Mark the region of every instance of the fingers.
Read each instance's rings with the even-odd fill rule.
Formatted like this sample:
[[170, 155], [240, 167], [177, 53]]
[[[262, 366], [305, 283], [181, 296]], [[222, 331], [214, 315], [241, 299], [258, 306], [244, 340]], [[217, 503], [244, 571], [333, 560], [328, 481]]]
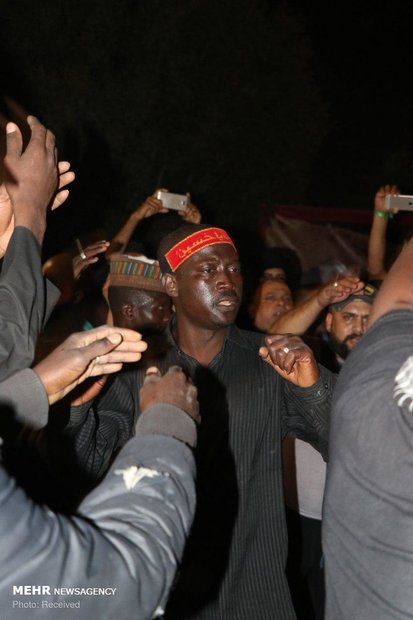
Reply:
[[290, 374], [296, 361], [300, 361], [312, 354], [309, 349], [299, 337], [290, 334], [284, 335], [277, 335], [265, 336], [265, 344], [259, 350], [260, 357], [274, 368], [277, 367], [287, 374]]
[[162, 377], [160, 370], [156, 367], [149, 367], [146, 371], [145, 373], [144, 384], [155, 383], [161, 380], [161, 375]]
[[132, 343], [124, 339], [116, 328], [111, 328], [108, 335], [95, 340], [79, 348], [79, 352], [82, 356], [86, 365], [92, 362], [92, 366], [90, 367], [89, 376], [94, 376], [113, 373], [119, 371], [124, 363], [131, 363], [139, 361], [143, 352], [147, 347], [146, 343], [141, 340], [138, 340]]
[[270, 351], [268, 348], [263, 346], [259, 350], [259, 354], [262, 359], [273, 368], [278, 371], [281, 370], [287, 375], [291, 373], [293, 367], [296, 360], [296, 356], [293, 350], [286, 346], [282, 348], [275, 350]]
[[166, 374], [173, 373], [183, 373], [183, 368], [177, 365], [173, 365], [169, 367]]
[[360, 280], [357, 276], [344, 276], [344, 277], [326, 285], [324, 288], [324, 293], [326, 296], [326, 300], [328, 303], [332, 303], [343, 300], [350, 295], [360, 292], [364, 287], [364, 282]]
[[[145, 378], [144, 383], [158, 382], [162, 377], [160, 370], [157, 367], [153, 366], [147, 369], [145, 373]], [[172, 365], [174, 366], [169, 367], [165, 375], [176, 373], [183, 373], [182, 368], [176, 365]]]
[[[136, 341], [132, 341], [128, 338], [124, 338], [118, 346], [116, 350], [122, 353], [126, 353], [129, 351], [133, 352], [135, 351], [141, 353], [147, 350], [147, 343], [142, 340]], [[112, 328], [115, 329], [120, 329], [118, 328]]]
[[[134, 351], [124, 351], [114, 350], [109, 353], [103, 355], [99, 355], [97, 360], [95, 361], [94, 374], [104, 374], [108, 372], [117, 372], [124, 363], [134, 363], [140, 360], [142, 356], [142, 351], [132, 350]], [[116, 369], [112, 371], [111, 367], [116, 367]], [[146, 348], [146, 342], [145, 346], [144, 351]]]
[[62, 205], [67, 199], [69, 195], [69, 190], [62, 190], [65, 186], [73, 182], [75, 178], [75, 173], [69, 170], [70, 168], [70, 162], [64, 161], [57, 164], [59, 176], [58, 177], [58, 191], [55, 196], [53, 202], [51, 206], [52, 211]]
[[[66, 348], [72, 348], [86, 346], [96, 341], [106, 338], [117, 343], [119, 348], [126, 347], [136, 347], [138, 351], [142, 352], [142, 345], [144, 346], [143, 350], [146, 350], [146, 344], [142, 340], [142, 335], [134, 330], [126, 328], [116, 327], [108, 325], [102, 325], [87, 331], [74, 333], [66, 339], [62, 345]], [[119, 343], [119, 334], [121, 336], [121, 340]]]
[[106, 375], [102, 376], [97, 380], [93, 382], [91, 386], [88, 387], [88, 389], [75, 399], [71, 403], [72, 406], [79, 406], [95, 398], [100, 393], [106, 382], [108, 372]]
[[23, 145], [23, 141], [21, 131], [15, 123], [9, 122], [6, 126], [6, 157], [13, 157], [17, 158], [21, 156], [22, 152]]
[[103, 359], [106, 359], [108, 354], [120, 344], [122, 340], [122, 336], [118, 333], [116, 333], [111, 335], [111, 337], [102, 338], [93, 342], [92, 342], [81, 349], [79, 349], [85, 357], [92, 361], [94, 358], [97, 364], [103, 365], [104, 363]]
[[201, 222], [201, 214], [197, 207], [191, 203], [190, 203], [185, 210], [181, 211], [178, 211], [178, 214], [186, 221], [197, 224]]
[[61, 175], [69, 170], [71, 166], [70, 162], [66, 161], [59, 161], [57, 165], [59, 174]]
[[53, 155], [57, 163], [58, 155], [57, 150], [55, 147], [55, 137], [53, 133], [48, 129], [46, 130], [45, 145], [47, 150], [53, 152]]
[[75, 174], [74, 172], [69, 170], [65, 172], [60, 172], [60, 170], [59, 169], [58, 185], [58, 189], [62, 189], [63, 188], [70, 183], [75, 179]]
[[81, 253], [75, 256], [73, 259], [74, 262], [84, 262], [86, 266], [98, 260], [97, 256], [95, 255], [105, 253], [111, 243], [107, 241], [99, 241], [81, 250]]
[[45, 146], [49, 149], [54, 148], [55, 140], [53, 133], [46, 129], [35, 116], [27, 116], [27, 122], [31, 130], [31, 136], [30, 141], [28, 146], [31, 144], [38, 143], [44, 147]]
[[155, 197], [149, 197], [146, 202], [148, 208], [147, 209], [146, 216], [154, 215], [156, 213], [162, 212], [166, 212], [169, 210], [164, 207], [163, 206], [162, 201], [158, 199]]
[[56, 195], [50, 208], [51, 210], [52, 211], [56, 209], [62, 205], [67, 199], [69, 195], [69, 190], [63, 190], [59, 192]]
[[173, 405], [184, 411], [197, 422], [200, 422], [199, 409], [199, 405], [197, 399], [197, 389], [179, 366], [172, 366], [168, 370], [162, 377], [158, 367], [148, 368], [143, 385], [140, 391], [140, 399], [142, 412], [152, 405], [164, 403]]

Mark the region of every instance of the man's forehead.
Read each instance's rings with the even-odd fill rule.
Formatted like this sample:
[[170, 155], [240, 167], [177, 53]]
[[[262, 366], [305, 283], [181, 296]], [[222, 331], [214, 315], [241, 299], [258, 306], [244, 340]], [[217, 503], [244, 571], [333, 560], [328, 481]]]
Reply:
[[371, 311], [372, 305], [362, 300], [354, 300], [347, 304], [340, 310], [336, 310], [335, 313], [339, 314], [343, 314], [347, 313], [363, 315], [369, 315]]
[[214, 244], [199, 250], [191, 256], [179, 267], [177, 271], [183, 268], [186, 264], [189, 266], [203, 262], [207, 260], [214, 260], [219, 261], [223, 259], [239, 262], [239, 258], [235, 248], [228, 244]]
[[288, 286], [285, 282], [274, 280], [267, 280], [262, 283], [262, 291], [266, 293], [271, 291], [274, 292], [280, 292], [284, 293], [291, 294], [291, 292]]
[[165, 290], [164, 292], [158, 291], [150, 291], [143, 289], [130, 289], [136, 293], [136, 298], [137, 296], [140, 300], [145, 299], [153, 301], [157, 301], [166, 299], [170, 299], [169, 298], [167, 294]]

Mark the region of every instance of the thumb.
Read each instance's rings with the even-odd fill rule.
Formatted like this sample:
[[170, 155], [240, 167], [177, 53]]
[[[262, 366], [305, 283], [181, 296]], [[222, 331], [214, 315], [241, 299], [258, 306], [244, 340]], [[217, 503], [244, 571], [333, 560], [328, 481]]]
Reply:
[[159, 369], [157, 367], [153, 366], [148, 368], [147, 369], [145, 373], [144, 383], [145, 385], [149, 383], [158, 382], [161, 378], [161, 373]]
[[12, 157], [19, 158], [22, 153], [23, 144], [22, 135], [18, 126], [14, 122], [9, 122], [6, 126], [6, 157], [10, 156]]
[[122, 341], [122, 337], [119, 333], [114, 333], [109, 336], [96, 341], [90, 344], [85, 346], [84, 352], [88, 360], [91, 361], [95, 358], [103, 356], [109, 353], [115, 349]]

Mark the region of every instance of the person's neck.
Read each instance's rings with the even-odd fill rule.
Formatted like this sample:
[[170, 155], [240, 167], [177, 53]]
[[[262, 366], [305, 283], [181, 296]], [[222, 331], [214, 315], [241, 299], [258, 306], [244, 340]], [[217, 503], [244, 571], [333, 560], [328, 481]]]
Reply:
[[215, 330], [203, 329], [199, 327], [191, 325], [186, 322], [177, 320], [173, 329], [173, 335], [179, 347], [183, 352], [197, 360], [201, 365], [206, 366], [219, 354], [222, 349], [225, 339], [226, 327], [218, 328]]

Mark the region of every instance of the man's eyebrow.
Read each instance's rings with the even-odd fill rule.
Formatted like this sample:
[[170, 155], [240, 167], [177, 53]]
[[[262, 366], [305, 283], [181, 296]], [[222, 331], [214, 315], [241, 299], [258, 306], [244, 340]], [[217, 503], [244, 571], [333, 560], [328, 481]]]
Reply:
[[343, 315], [344, 314], [346, 314], [352, 316], [361, 316], [361, 317], [365, 316], [369, 316], [369, 313], [366, 313], [354, 311], [349, 311], [343, 310], [339, 312]]

